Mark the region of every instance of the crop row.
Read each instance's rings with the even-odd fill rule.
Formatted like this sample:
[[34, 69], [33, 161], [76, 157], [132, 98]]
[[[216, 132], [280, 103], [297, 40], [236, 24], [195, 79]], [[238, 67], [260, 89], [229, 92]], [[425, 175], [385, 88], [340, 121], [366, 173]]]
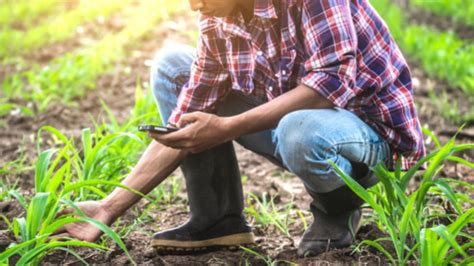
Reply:
[[[46, 126], [39, 131], [37, 139], [39, 154], [35, 170], [35, 193], [27, 198], [14, 188], [2, 187], [3, 193], [1, 200], [17, 199], [26, 211], [26, 217], [18, 217], [7, 223], [19, 242], [9, 246], [6, 251], [0, 254], [0, 263], [6, 263], [15, 256], [20, 259], [17, 263], [39, 264], [45, 255], [55, 250], [66, 251], [83, 260], [71, 247], [80, 246], [107, 251], [107, 242], [101, 241], [97, 245], [68, 238], [55, 237], [51, 234], [61, 225], [80, 221], [93, 224], [101, 230], [127, 253], [122, 238], [148, 217], [147, 210], [132, 224], [115, 232], [105, 225], [80, 213], [75, 216], [58, 217], [58, 211], [67, 206], [75, 208], [77, 201], [102, 200], [115, 186], [139, 193], [121, 185], [120, 181], [135, 164], [139, 155], [149, 142], [145, 134], [137, 132], [137, 124], [142, 123], [161, 124], [151, 93], [144, 94], [142, 88], [137, 85], [134, 104], [129, 119], [120, 124], [107, 106], [102, 106], [108, 115], [107, 122], [94, 121], [95, 130], [83, 129], [80, 146], [57, 129]], [[355, 181], [336, 168], [343, 180], [374, 210], [372, 218], [378, 228], [388, 236], [373, 240], [364, 240], [355, 248], [359, 251], [362, 246], [370, 246], [384, 255], [394, 265], [403, 265], [417, 263], [423, 265], [466, 264], [473, 263], [474, 257], [468, 255], [468, 249], [472, 247], [474, 237], [466, 233], [466, 226], [474, 222], [473, 200], [468, 193], [474, 189], [473, 185], [462, 181], [443, 177], [444, 162], [456, 162], [474, 170], [474, 164], [457, 155], [474, 149], [474, 144], [455, 144], [454, 138], [444, 145], [428, 130], [423, 131], [432, 139], [438, 148], [408, 171], [402, 173], [399, 163], [394, 172], [390, 172], [381, 164], [374, 169], [376, 175], [381, 182], [367, 192]], [[250, 193], [245, 211], [249, 218], [262, 226], [273, 225], [286, 236], [291, 236], [287, 227], [291, 220], [292, 202], [282, 207], [277, 207], [272, 199], [268, 200], [264, 194], [261, 200]], [[146, 197], [151, 203], [150, 207], [173, 201], [179, 188], [176, 179], [171, 179]], [[249, 249], [244, 250], [269, 262], [273, 260]], [[420, 176], [416, 173], [424, 163], [428, 168]], [[52, 137], [48, 143], [43, 140], [44, 133], [49, 133]], [[306, 220], [299, 211], [298, 215], [306, 228]], [[412, 182], [416, 177], [420, 182]], [[16, 168], [10, 163], [9, 168]]]
[[[94, 120], [95, 130], [83, 129], [80, 146], [56, 129], [46, 126], [40, 129], [37, 139], [39, 150], [39, 154], [35, 169], [35, 190], [31, 198], [24, 195], [14, 187], [9, 187], [2, 183], [2, 194], [0, 200], [17, 200], [26, 212], [26, 217], [16, 217], [13, 221], [3, 218], [18, 242], [12, 243], [0, 256], [0, 264], [16, 261], [16, 265], [38, 265], [47, 253], [57, 250], [65, 251], [77, 257], [81, 262], [88, 264], [71, 247], [77, 246], [93, 248], [99, 250], [108, 250], [107, 243], [103, 241], [99, 243], [89, 243], [66, 237], [53, 236], [53, 233], [62, 226], [76, 222], [83, 222], [92, 224], [97, 227], [115, 242], [128, 255], [127, 249], [121, 239], [132, 229], [124, 229], [116, 233], [108, 226], [86, 216], [82, 213], [76, 216], [69, 215], [59, 216], [58, 212], [64, 207], [77, 208], [75, 202], [101, 199], [115, 187], [120, 187], [132, 191], [128, 188], [121, 185], [120, 181], [135, 164], [141, 152], [149, 141], [145, 134], [137, 132], [137, 123], [161, 123], [151, 92], [145, 95], [141, 87], [137, 86], [135, 98], [135, 104], [131, 111], [129, 119], [122, 123], [118, 123], [108, 108], [104, 105], [105, 110], [109, 115], [107, 123]], [[168, 187], [162, 186], [146, 198], [153, 203], [162, 202], [166, 200], [173, 200], [178, 189], [176, 182], [168, 183]], [[17, 166], [13, 161], [7, 168], [0, 170], [9, 172]], [[47, 143], [41, 138], [48, 132], [52, 140]], [[43, 144], [50, 147], [42, 149]], [[139, 218], [147, 215], [145, 211]]]
[[[135, 105], [128, 120], [123, 123], [118, 123], [110, 110], [104, 105], [105, 110], [109, 115], [108, 123], [95, 123], [95, 130], [83, 129], [82, 146], [77, 146], [73, 139], [69, 139], [58, 130], [47, 126], [42, 128], [38, 134], [39, 157], [36, 164], [35, 179], [35, 192], [29, 199], [13, 188], [3, 188], [6, 193], [3, 199], [17, 199], [26, 211], [26, 218], [18, 217], [7, 223], [19, 242], [9, 246], [6, 251], [0, 254], [0, 263], [12, 263], [11, 258], [16, 255], [19, 264], [25, 263], [39, 264], [46, 254], [55, 250], [66, 251], [84, 261], [71, 247], [81, 246], [102, 250], [108, 250], [106, 241], [93, 244], [67, 238], [56, 237], [51, 234], [61, 225], [80, 221], [92, 224], [100, 229], [128, 254], [120, 238], [135, 228], [137, 222], [116, 232], [100, 222], [89, 218], [80, 212], [75, 216], [58, 216], [58, 210], [67, 206], [75, 208], [78, 201], [102, 199], [116, 186], [138, 193], [120, 184], [120, 180], [135, 164], [139, 154], [149, 141], [144, 134], [136, 131], [137, 123], [159, 123], [159, 116], [150, 94], [144, 95], [141, 88], [137, 87]], [[448, 161], [462, 164], [474, 170], [474, 164], [456, 155], [474, 149], [474, 144], [455, 144], [454, 137], [444, 147], [433, 134], [425, 129], [425, 134], [432, 137], [438, 148], [408, 171], [402, 172], [399, 164], [394, 172], [389, 172], [382, 164], [373, 169], [381, 183], [367, 192], [355, 181], [334, 166], [344, 180], [374, 211], [372, 218], [378, 228], [388, 236], [373, 240], [364, 240], [356, 247], [356, 251], [365, 245], [373, 247], [384, 255], [394, 265], [420, 264], [425, 265], [466, 264], [473, 263], [474, 257], [469, 257], [467, 253], [473, 242], [474, 237], [466, 233], [466, 226], [474, 221], [474, 208], [465, 206], [472, 206], [473, 200], [465, 191], [472, 191], [473, 185], [462, 181], [442, 177], [442, 165]], [[291, 236], [288, 230], [293, 202], [279, 208], [272, 199], [268, 200], [264, 193], [261, 200], [250, 193], [245, 211], [249, 218], [264, 226], [271, 224], [287, 236]], [[165, 203], [173, 200], [179, 187], [174, 178], [170, 184], [162, 185], [146, 198], [153, 203]], [[46, 132], [50, 133], [55, 141], [47, 143], [45, 149], [41, 136]], [[243, 249], [269, 263], [273, 260], [252, 250]], [[416, 173], [425, 162], [428, 168], [419, 178]], [[137, 220], [139, 224], [147, 215], [146, 209]], [[305, 217], [299, 212], [303, 225], [307, 226]], [[422, 181], [409, 186], [415, 178]]]
[[410, 2], [416, 6], [424, 9], [434, 13], [441, 16], [454, 18], [457, 22], [466, 24], [474, 27], [474, 2], [471, 0], [438, 0], [434, 1], [418, 0], [410, 0]]
[[408, 19], [400, 8], [386, 0], [378, 0], [371, 3], [384, 18], [398, 43], [406, 53], [420, 61], [424, 69], [432, 76], [448, 81], [451, 85], [459, 87], [470, 94], [474, 94], [474, 64], [474, 45], [468, 44], [461, 40], [454, 33], [440, 33], [430, 27], [410, 25], [406, 23]]
[[[126, 48], [132, 45], [153, 28], [160, 19], [165, 19], [172, 13], [176, 12], [182, 5], [161, 1], [145, 1], [123, 22], [127, 26], [117, 34], [108, 34], [99, 42], [89, 47], [72, 52], [53, 60], [47, 67], [36, 66], [27, 71], [14, 74], [6, 78], [3, 85], [3, 91], [6, 99], [16, 98], [37, 103], [40, 111], [44, 111], [50, 103], [59, 100], [65, 103], [70, 102], [73, 98], [84, 95], [88, 89], [94, 88], [96, 79], [110, 69], [111, 65], [126, 54]], [[8, 107], [2, 109], [12, 108], [11, 104], [3, 102], [3, 105]]]
[[126, 4], [131, 2], [131, 0], [116, 1], [114, 0], [81, 0], [78, 7], [70, 11], [51, 18], [45, 21], [41, 24], [26, 31], [18, 30], [11, 28], [5, 29], [0, 32], [0, 58], [11, 57], [27, 53], [37, 48], [66, 39], [74, 35], [78, 26], [99, 16], [107, 16], [125, 6]]
[[[386, 0], [378, 0], [371, 2], [387, 23], [395, 39], [405, 53], [412, 58], [419, 62], [422, 67], [429, 76], [436, 79], [446, 81], [453, 87], [460, 88], [465, 94], [470, 102], [474, 104], [474, 63], [474, 45], [467, 43], [459, 38], [453, 33], [445, 33], [439, 32], [432, 28], [424, 26], [412, 25], [407, 23], [408, 19], [400, 8]], [[462, 121], [464, 119], [471, 119], [470, 114], [460, 114], [458, 119]]]
[[38, 0], [34, 1], [20, 0], [14, 1], [7, 1], [0, 3], [0, 27], [7, 27], [13, 25], [11, 24], [20, 23], [24, 26], [28, 26], [32, 24], [32, 22], [41, 17], [47, 15], [51, 11], [57, 12], [65, 9], [69, 4], [64, 3], [58, 0]]
[[[376, 249], [386, 256], [392, 265], [471, 265], [474, 261], [474, 256], [467, 255], [474, 244], [474, 237], [468, 233], [467, 227], [474, 222], [474, 213], [473, 200], [468, 193], [474, 189], [473, 185], [458, 179], [452, 179], [444, 177], [440, 170], [444, 167], [444, 163], [449, 161], [462, 164], [474, 170], [474, 164], [455, 154], [474, 149], [474, 144], [456, 144], [454, 136], [443, 146], [433, 133], [425, 129], [424, 132], [433, 139], [437, 146], [436, 150], [426, 156], [413, 167], [405, 172], [400, 171], [400, 161], [394, 172], [389, 172], [382, 163], [373, 169], [381, 183], [367, 192], [360, 184], [333, 165], [338, 173], [350, 188], [372, 208], [374, 217], [380, 230], [388, 236], [373, 240], [363, 240], [359, 245], [366, 245]], [[417, 171], [426, 162], [427, 168], [418, 178], [419, 182], [409, 186], [410, 182], [418, 175]], [[466, 194], [460, 187], [468, 190]]]

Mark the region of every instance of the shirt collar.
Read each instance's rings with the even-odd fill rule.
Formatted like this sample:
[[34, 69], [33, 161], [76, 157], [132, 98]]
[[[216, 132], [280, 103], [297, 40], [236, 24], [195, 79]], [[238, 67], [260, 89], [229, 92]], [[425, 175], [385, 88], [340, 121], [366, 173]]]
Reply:
[[[219, 25], [223, 31], [227, 36], [239, 36], [245, 39], [251, 39], [251, 35], [248, 31], [243, 16], [241, 12], [236, 12], [235, 14], [224, 18], [207, 17], [204, 24], [210, 25], [209, 24]], [[274, 5], [273, 4], [272, 0], [255, 0], [254, 7], [254, 17], [252, 20], [261, 22], [260, 23], [263, 27], [267, 27], [270, 23], [270, 19], [274, 19], [278, 18], [278, 16]]]
[[274, 19], [278, 17], [274, 6], [272, 0], [255, 0], [254, 7], [254, 15], [261, 18], [266, 19]]

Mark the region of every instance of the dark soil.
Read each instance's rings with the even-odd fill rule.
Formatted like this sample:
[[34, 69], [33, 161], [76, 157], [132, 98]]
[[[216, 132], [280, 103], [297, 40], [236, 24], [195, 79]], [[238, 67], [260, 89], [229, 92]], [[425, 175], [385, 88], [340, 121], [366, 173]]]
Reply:
[[[36, 133], [40, 127], [47, 124], [56, 127], [69, 136], [79, 137], [82, 128], [92, 126], [89, 114], [99, 121], [104, 115], [100, 102], [102, 98], [116, 115], [119, 121], [125, 120], [133, 103], [134, 94], [137, 77], [144, 83], [149, 79], [149, 62], [157, 50], [168, 42], [191, 42], [190, 38], [180, 33], [195, 27], [195, 18], [183, 15], [172, 18], [175, 22], [158, 25], [155, 30], [136, 47], [131, 47], [129, 56], [116, 64], [116, 71], [100, 78], [97, 90], [91, 92], [83, 99], [79, 99], [76, 107], [57, 105], [50, 107], [47, 112], [36, 117], [25, 117], [13, 114], [4, 118], [6, 126], [0, 129], [0, 166], [25, 154], [27, 162], [31, 165], [37, 155], [35, 147]], [[257, 240], [256, 246], [250, 248], [265, 256], [269, 256], [272, 260], [289, 261], [305, 265], [333, 264], [344, 265], [362, 264], [367, 265], [384, 265], [388, 262], [376, 250], [366, 249], [354, 253], [352, 248], [328, 251], [314, 258], [297, 258], [296, 248], [304, 229], [302, 221], [296, 213], [299, 208], [309, 224], [312, 216], [307, 210], [311, 200], [304, 187], [297, 177], [280, 169], [263, 158], [236, 145], [237, 154], [242, 175], [249, 177], [244, 184], [244, 191], [262, 197], [264, 192], [267, 196], [274, 197], [279, 207], [294, 201], [294, 207], [290, 215], [289, 229], [291, 237], [287, 237], [272, 226], [262, 227], [249, 217], [249, 221], [253, 227]], [[114, 227], [117, 231], [123, 229], [125, 225], [135, 224], [134, 230], [128, 233], [123, 239], [133, 259], [141, 265], [202, 265], [206, 264], [219, 265], [251, 263], [253, 265], [265, 265], [263, 260], [241, 250], [235, 251], [220, 250], [197, 255], [165, 256], [157, 254], [149, 245], [150, 238], [154, 232], [179, 225], [188, 218], [185, 189], [183, 183], [178, 197], [169, 204], [162, 206], [152, 206], [146, 214], [142, 216], [143, 209], [150, 206], [143, 201], [129, 211]], [[432, 104], [425, 89], [432, 82], [437, 82], [426, 77], [416, 66], [412, 71], [419, 84], [414, 87], [421, 121], [446, 139], [456, 132], [457, 126], [441, 116], [438, 109]], [[87, 249], [76, 249], [80, 255], [90, 263], [97, 264], [120, 265], [129, 263], [122, 251], [113, 243], [109, 242], [110, 251], [100, 252]], [[27, 192], [33, 188], [33, 177], [32, 168], [18, 173], [14, 171], [1, 179], [20, 180], [20, 189]], [[469, 168], [451, 165], [443, 170], [447, 176], [458, 178], [474, 183], [474, 172]], [[42, 263], [77, 265], [81, 264], [75, 257], [61, 252], [55, 252], [46, 257]], [[356, 235], [358, 242], [364, 239], [377, 239], [383, 235], [374, 224], [364, 224]], [[24, 214], [20, 205], [12, 202], [1, 202], [0, 207], [1, 214], [10, 219]], [[0, 223], [0, 251], [15, 239], [11, 234], [1, 230], [5, 229], [5, 224]], [[460, 141], [468, 141], [474, 130], [472, 126], [464, 131], [467, 137]], [[474, 154], [466, 154], [466, 159], [472, 161]], [[182, 176], [178, 170], [175, 175]], [[138, 222], [136, 217], [143, 217]]]

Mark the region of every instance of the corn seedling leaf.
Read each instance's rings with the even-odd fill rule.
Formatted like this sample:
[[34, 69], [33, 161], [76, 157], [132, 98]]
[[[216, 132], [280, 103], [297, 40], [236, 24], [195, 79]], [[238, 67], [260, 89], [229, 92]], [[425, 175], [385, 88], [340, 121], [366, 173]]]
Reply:
[[447, 159], [451, 161], [459, 163], [471, 168], [474, 169], [474, 163], [468, 161], [464, 159], [457, 156], [449, 156]]
[[78, 259], [79, 261], [85, 265], [90, 265], [87, 261], [82, 258], [78, 253], [71, 249], [63, 247], [56, 247], [55, 250], [61, 250], [72, 255]]
[[28, 236], [27, 240], [32, 239], [35, 237], [45, 216], [46, 209], [49, 199], [50, 193], [37, 193], [32, 199], [28, 208], [26, 222], [28, 230]]
[[458, 198], [453, 190], [444, 180], [440, 179], [436, 180], [435, 179], [434, 183], [443, 193], [448, 199], [458, 214], [460, 214], [463, 212], [461, 206], [459, 205]]
[[393, 265], [398, 265], [395, 261], [392, 255], [381, 245], [375, 241], [369, 240], [364, 240], [360, 243], [362, 244], [370, 246], [374, 248], [385, 255]]
[[439, 140], [433, 132], [426, 128], [422, 128], [422, 132], [426, 135], [430, 137], [434, 142], [437, 148], [441, 148], [442, 145], [441, 144]]
[[76, 246], [87, 247], [96, 249], [101, 250], [106, 250], [106, 248], [94, 243], [87, 242], [76, 240], [72, 240], [68, 241], [55, 241], [44, 244], [38, 247], [31, 250], [22, 256], [20, 260], [16, 263], [19, 265], [24, 265], [31, 262], [34, 258], [35, 260], [40, 259], [45, 255], [46, 255], [49, 250], [53, 250], [58, 247], [71, 246]]
[[21, 205], [25, 210], [25, 212], [28, 208], [28, 205], [24, 197], [16, 190], [11, 190], [10, 192], [9, 190], [9, 195], [13, 196]]
[[[448, 244], [453, 248], [466, 259], [467, 255], [463, 249], [461, 247], [456, 241], [454, 236], [450, 233], [449, 234], [448, 228], [444, 225], [439, 225], [437, 226], [429, 229], [436, 233], [439, 237], [445, 240], [444, 244], [445, 243]], [[440, 251], [443, 252], [442, 257], [446, 257], [444, 255], [445, 253], [444, 248]], [[446, 248], [446, 252], [448, 251]]]
[[36, 164], [35, 175], [35, 191], [36, 193], [41, 192], [45, 192], [41, 186], [44, 182], [44, 180], [48, 180], [49, 176], [47, 175], [50, 163], [52, 156], [57, 152], [53, 149], [49, 149], [40, 153]]

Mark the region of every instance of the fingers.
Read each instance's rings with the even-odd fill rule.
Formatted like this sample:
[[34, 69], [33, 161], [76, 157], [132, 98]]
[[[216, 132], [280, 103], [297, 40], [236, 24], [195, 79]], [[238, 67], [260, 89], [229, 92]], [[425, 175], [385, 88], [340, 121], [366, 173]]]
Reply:
[[180, 118], [177, 124], [178, 128], [183, 128], [192, 123], [196, 122], [201, 117], [201, 113], [199, 112], [194, 112], [196, 113], [183, 114]]
[[65, 226], [63, 226], [61, 227], [51, 234], [53, 236], [61, 235], [62, 234], [66, 232], [67, 232], [67, 230]]
[[204, 7], [204, 4], [202, 0], [189, 0], [190, 5], [192, 10], [195, 11], [197, 11]]
[[47, 242], [49, 242], [53, 240], [68, 239], [74, 238], [69, 234], [67, 233], [62, 233], [60, 234], [53, 234], [49, 237], [47, 238]]
[[175, 143], [177, 144], [190, 139], [190, 135], [186, 132], [182, 132], [186, 130], [181, 130], [176, 132], [165, 134], [163, 134], [149, 133], [149, 137], [150, 137], [161, 143], [165, 145]]
[[68, 214], [74, 213], [74, 210], [71, 208], [67, 208], [63, 209], [58, 212], [57, 211], [56, 217], [58, 217]]
[[179, 130], [175, 132], [164, 134], [149, 133], [149, 137], [166, 146], [176, 149], [183, 149], [190, 150], [194, 149], [198, 145], [202, 145], [198, 139], [198, 134], [203, 130], [199, 130], [203, 127], [203, 124], [206, 120], [207, 114], [200, 112], [192, 112], [194, 113], [183, 114], [180, 118], [177, 124]]
[[175, 149], [183, 149], [187, 150], [193, 148], [195, 145], [193, 141], [187, 139], [179, 140], [170, 140], [158, 138], [155, 138], [156, 141], [168, 147]]

